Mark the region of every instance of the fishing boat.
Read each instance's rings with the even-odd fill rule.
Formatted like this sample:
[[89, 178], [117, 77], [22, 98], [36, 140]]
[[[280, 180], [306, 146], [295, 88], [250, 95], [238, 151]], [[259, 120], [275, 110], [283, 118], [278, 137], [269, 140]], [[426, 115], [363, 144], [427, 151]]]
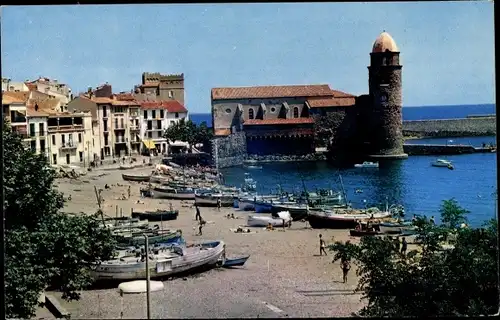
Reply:
[[148, 182], [150, 179], [150, 175], [144, 175], [146, 174], [138, 175], [126, 174], [122, 174], [122, 176], [123, 180], [127, 181], [142, 182]]
[[192, 188], [175, 188], [162, 186], [158, 186], [153, 188], [151, 192], [154, 198], [174, 199], [187, 200], [195, 200], [195, 190]]
[[[238, 208], [241, 210], [247, 211], [256, 210], [255, 206], [257, 202], [267, 201], [272, 200], [279, 201], [279, 197], [278, 199], [275, 195], [263, 195], [259, 196], [255, 195], [249, 195], [251, 196], [242, 197], [238, 198]], [[270, 205], [269, 210], [272, 209]]]
[[232, 207], [234, 203], [235, 198], [237, 198], [237, 194], [229, 193], [195, 193], [195, 204], [199, 206], [217, 206], [217, 200], [220, 199], [221, 205], [223, 207]]
[[357, 168], [379, 168], [379, 163], [377, 162], [372, 162], [366, 161], [360, 164], [355, 164], [354, 167]]
[[136, 167], [136, 165], [132, 164], [123, 164], [119, 166], [119, 169], [122, 170], [127, 170], [132, 169]]
[[161, 221], [176, 220], [180, 211], [171, 209], [169, 210], [165, 210], [147, 211], [143, 212], [133, 211], [132, 213], [132, 217], [134, 218], [138, 218], [142, 220], [146, 219], [150, 221]]
[[[182, 234], [180, 230], [175, 231], [167, 230], [150, 233], [146, 233], [148, 236], [148, 242], [150, 245], [158, 243], [183, 243], [184, 241]], [[118, 247], [126, 248], [127, 247], [144, 246], [145, 242], [144, 234], [133, 234], [129, 235], [119, 235], [115, 236], [118, 243]]]
[[413, 231], [416, 232], [415, 227], [416, 226], [413, 226], [411, 222], [380, 222], [379, 226], [381, 233], [392, 234], [399, 234], [404, 232], [408, 233]]
[[351, 229], [350, 231], [349, 229], [350, 236], [356, 237], [369, 236], [374, 236], [379, 234], [381, 232], [379, 232], [375, 230], [359, 230]]
[[232, 259], [226, 258], [225, 262], [222, 267], [229, 268], [237, 266], [243, 266], [246, 262], [250, 256], [251, 255], [249, 255], [241, 257]]
[[149, 181], [152, 183], [165, 184], [171, 181], [171, 178], [167, 177], [168, 176], [158, 175], [151, 175]]
[[247, 226], [254, 227], [265, 227], [270, 224], [274, 227], [282, 227], [284, 222], [287, 227], [292, 219], [289, 212], [284, 211], [278, 213], [277, 217], [273, 217], [261, 215], [252, 215], [247, 218]]
[[327, 229], [354, 228], [359, 220], [378, 219], [385, 219], [391, 217], [391, 212], [371, 212], [367, 210], [356, 210], [349, 208], [347, 209], [326, 210], [322, 209], [311, 209], [308, 211], [307, 220], [312, 228]]
[[301, 220], [307, 217], [307, 215], [309, 207], [307, 203], [282, 202], [282, 203], [273, 204], [271, 208], [271, 212], [273, 216], [277, 216], [278, 212], [285, 211], [289, 211], [293, 220], [294, 221]]
[[431, 162], [431, 166], [438, 167], [446, 167], [453, 170], [454, 168], [452, 162], [448, 160], [440, 159], [436, 159], [435, 161]]
[[223, 241], [213, 241], [206, 245], [202, 244], [191, 246], [177, 245], [179, 244], [153, 246], [148, 254], [141, 254], [141, 250], [127, 250], [121, 255], [112, 260], [105, 261], [94, 266], [91, 270], [91, 275], [95, 281], [104, 280], [134, 280], [146, 278], [146, 263], [145, 259], [149, 257], [149, 269], [150, 279], [173, 275], [181, 272], [185, 272], [203, 266], [214, 266], [218, 264], [223, 265], [225, 262], [225, 245]]

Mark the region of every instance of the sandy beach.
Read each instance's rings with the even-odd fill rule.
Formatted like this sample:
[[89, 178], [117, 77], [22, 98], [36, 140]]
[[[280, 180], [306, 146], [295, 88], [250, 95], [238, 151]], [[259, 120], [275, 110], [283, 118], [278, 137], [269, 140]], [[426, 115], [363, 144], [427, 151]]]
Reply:
[[[165, 281], [163, 291], [152, 293], [152, 318], [208, 318], [245, 317], [331, 317], [348, 316], [362, 307], [359, 294], [352, 294], [357, 282], [354, 268], [350, 271], [348, 283], [343, 284], [339, 261], [332, 264], [332, 255], [319, 257], [319, 233], [329, 244], [335, 240], [355, 242], [359, 240], [350, 237], [347, 230], [326, 230], [310, 229], [304, 222], [294, 222], [290, 229], [267, 231], [262, 228], [251, 228], [254, 232], [250, 234], [236, 234], [229, 229], [244, 226], [249, 213], [230, 208], [222, 208], [220, 212], [215, 208], [201, 208], [202, 217], [207, 221], [202, 236], [196, 236], [194, 201], [182, 201], [141, 198], [139, 193], [140, 183], [123, 181], [121, 173], [149, 173], [152, 168], [106, 171], [96, 170], [78, 179], [57, 179], [57, 186], [67, 197], [71, 196], [64, 209], [67, 213], [88, 214], [94, 213], [98, 208], [93, 186], [103, 189], [106, 183], [112, 188], [102, 191], [104, 201], [102, 209], [107, 216], [115, 216], [117, 205], [122, 214], [129, 216], [132, 208], [139, 211], [166, 208], [171, 204], [180, 211], [178, 220], [163, 222], [163, 229], [181, 229], [187, 242], [221, 239], [227, 244], [226, 252], [228, 257], [250, 254], [250, 258], [244, 267], [237, 269], [215, 269], [185, 278], [176, 278]], [[146, 318], [145, 295], [126, 295], [121, 299], [116, 289], [82, 291], [81, 301], [61, 304], [72, 314], [72, 318], [119, 318], [123, 310], [123, 318]], [[131, 199], [119, 200], [122, 195], [127, 195], [127, 187], [131, 185]], [[225, 216], [232, 212], [237, 219], [229, 219]]]

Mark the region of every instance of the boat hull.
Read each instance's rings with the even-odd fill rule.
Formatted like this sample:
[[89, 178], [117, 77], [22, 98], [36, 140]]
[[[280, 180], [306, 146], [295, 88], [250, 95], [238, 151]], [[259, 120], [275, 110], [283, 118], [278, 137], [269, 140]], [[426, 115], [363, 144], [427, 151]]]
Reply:
[[[282, 227], [283, 225], [283, 220], [285, 219], [280, 218], [276, 218], [265, 216], [249, 216], [247, 219], [247, 226], [252, 227], [266, 227], [270, 224], [274, 227]], [[284, 220], [285, 224], [287, 225], [289, 224], [289, 220]]]
[[140, 176], [132, 175], [122, 174], [122, 179], [126, 181], [142, 182], [146, 182], [150, 181], [150, 176]]
[[271, 203], [263, 202], [256, 202], [254, 206], [255, 209], [254, 209], [256, 213], [271, 213], [272, 211], [272, 205]]
[[[170, 258], [149, 260], [149, 271], [151, 279], [169, 276], [179, 273], [184, 272], [204, 266], [215, 266], [225, 255], [225, 242], [219, 241], [216, 246], [212, 247], [201, 246], [198, 253], [192, 254], [187, 254]], [[91, 276], [95, 281], [106, 280], [137, 280], [146, 278], [145, 262], [137, 261], [139, 262], [125, 265], [119, 264], [108, 264], [104, 262], [91, 271]], [[192, 250], [198, 250], [197, 248]]]
[[[312, 228], [317, 229], [343, 229], [354, 228], [357, 224], [357, 220], [364, 220], [369, 219], [370, 216], [367, 214], [337, 214], [327, 215], [317, 214], [313, 212], [309, 212], [307, 218], [309, 223]], [[374, 219], [381, 219], [385, 218], [390, 217], [390, 213], [374, 216]]]
[[417, 232], [413, 229], [415, 229], [412, 225], [402, 224], [398, 224], [382, 223], [379, 225], [380, 231], [381, 233], [392, 234], [410, 233], [414, 231]]
[[352, 230], [351, 228], [350, 232], [349, 230], [350, 236], [356, 237], [369, 236], [373, 236], [379, 234], [379, 232], [375, 231], [367, 231], [361, 230], [363, 231], [356, 230]]
[[179, 212], [176, 210], [174, 211], [150, 212], [132, 212], [132, 218], [139, 218], [140, 220], [157, 221], [163, 221], [176, 220], [178, 216]]
[[241, 199], [239, 200], [238, 201], [238, 208], [241, 210], [246, 211], [250, 211], [255, 210], [254, 200], [247, 200]]
[[195, 200], [195, 196], [194, 192], [173, 192], [163, 191], [155, 188], [155, 189], [151, 191], [153, 198], [166, 199], [191, 200]]
[[273, 216], [277, 216], [278, 212], [287, 211], [289, 211], [293, 221], [301, 220], [307, 218], [308, 211], [308, 207], [306, 206], [301, 207], [289, 206], [282, 205], [276, 204], [277, 205], [272, 205], [271, 210], [271, 212]]
[[[168, 234], [164, 234], [158, 235], [148, 236], [148, 244], [163, 243], [179, 243], [183, 242], [183, 237], [177, 233], [170, 233]], [[143, 236], [140, 236], [127, 239], [118, 239], [118, 246], [124, 247], [133, 246], [141, 246], [145, 244], [145, 240]]]
[[228, 268], [238, 266], [243, 266], [246, 262], [250, 256], [248, 255], [249, 256], [240, 257], [242, 258], [227, 259], [226, 260], [223, 266], [223, 267]]
[[[199, 206], [210, 207], [218, 206], [217, 205], [217, 197], [213, 196], [197, 195], [195, 195], [195, 204]], [[232, 207], [234, 204], [234, 197], [232, 196], [221, 196], [220, 198], [222, 207]]]

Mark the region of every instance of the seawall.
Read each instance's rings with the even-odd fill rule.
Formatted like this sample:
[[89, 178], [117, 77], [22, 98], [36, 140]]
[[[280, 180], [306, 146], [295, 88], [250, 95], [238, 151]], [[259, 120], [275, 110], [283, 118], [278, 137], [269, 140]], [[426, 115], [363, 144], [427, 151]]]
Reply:
[[212, 140], [212, 155], [213, 163], [216, 167], [220, 168], [224, 168], [233, 166], [242, 165], [244, 161], [247, 157], [247, 151], [246, 136], [244, 132], [237, 132], [224, 137], [217, 137]]
[[480, 153], [495, 152], [497, 149], [487, 148], [477, 148], [470, 145], [444, 145], [422, 144], [405, 144], [403, 147], [405, 153], [411, 156], [412, 155], [454, 155], [463, 154]]
[[487, 136], [496, 135], [496, 116], [487, 116], [485, 117], [472, 117], [457, 119], [422, 120], [403, 121], [403, 136], [440, 137], [454, 137], [477, 136]]

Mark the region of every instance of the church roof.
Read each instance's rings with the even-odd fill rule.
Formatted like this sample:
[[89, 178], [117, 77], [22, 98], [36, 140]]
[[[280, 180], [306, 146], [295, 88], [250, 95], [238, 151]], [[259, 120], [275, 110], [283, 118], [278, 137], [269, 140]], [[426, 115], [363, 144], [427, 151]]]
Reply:
[[387, 50], [391, 52], [399, 52], [399, 50], [394, 40], [389, 33], [388, 33], [384, 31], [378, 36], [373, 45], [372, 52], [373, 53], [378, 53], [387, 51]]
[[314, 119], [309, 117], [301, 118], [291, 118], [285, 119], [281, 118], [273, 119], [252, 119], [246, 120], [244, 121], [244, 125], [269, 125], [290, 124], [310, 124], [314, 123]]
[[295, 85], [273, 86], [238, 87], [213, 88], [211, 91], [212, 100], [245, 99], [260, 98], [274, 98], [297, 97], [331, 96], [332, 94], [331, 90], [328, 84], [321, 84], [319, 85]]

